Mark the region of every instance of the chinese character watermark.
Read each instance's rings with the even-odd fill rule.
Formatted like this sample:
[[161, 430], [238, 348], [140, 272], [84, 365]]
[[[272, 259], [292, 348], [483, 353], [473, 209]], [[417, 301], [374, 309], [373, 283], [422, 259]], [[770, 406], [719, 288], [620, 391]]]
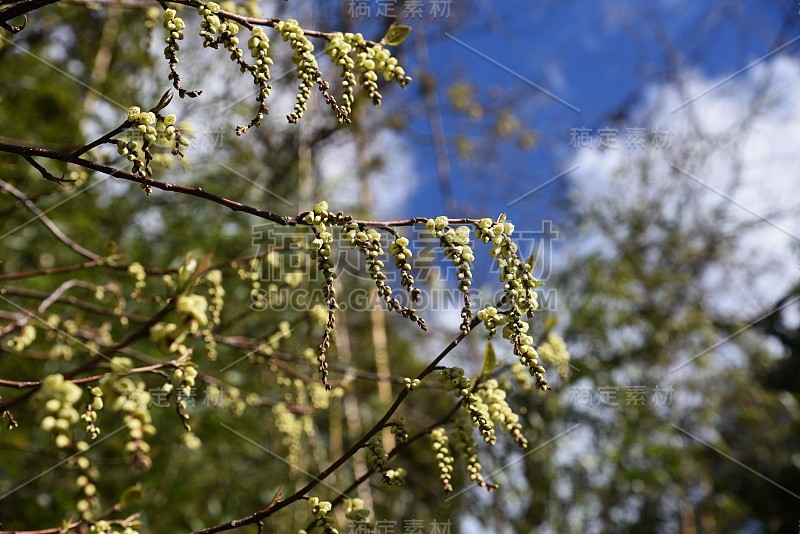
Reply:
[[375, 17], [396, 18], [401, 16], [405, 19], [423, 18], [426, 14], [432, 18], [450, 18], [451, 12], [452, 0], [407, 0], [403, 3], [399, 0], [348, 0], [348, 16], [352, 18], [364, 18]]
[[[313, 257], [312, 234], [302, 235], [295, 231], [270, 224], [260, 224], [253, 227], [251, 244], [256, 250], [251, 260], [242, 266], [241, 278], [257, 285], [251, 288], [251, 310], [256, 311], [307, 310], [324, 301], [323, 275]], [[463, 307], [463, 296], [459, 284], [459, 269], [444, 256], [439, 239], [433, 236], [424, 228], [415, 227], [403, 230], [413, 255], [410, 271], [420, 292], [420, 302], [412, 302], [408, 293], [401, 290], [400, 272], [392, 266], [393, 258], [385, 253], [379, 258], [386, 266], [381, 272], [385, 283], [396, 288], [395, 296], [401, 305], [423, 310], [443, 310]], [[372, 278], [364, 254], [355, 249], [345, 236], [335, 233], [330, 244], [332, 269], [337, 279], [352, 279], [368, 282], [368, 287], [355, 287], [337, 299], [338, 309], [365, 312], [382, 306], [381, 299], [377, 298], [371, 288]], [[553, 248], [560, 235], [550, 221], [543, 221], [540, 230], [515, 231], [512, 236], [520, 258], [524, 261], [533, 258], [532, 274], [539, 280], [546, 281], [550, 277]], [[468, 290], [475, 308], [492, 305], [502, 299], [502, 286], [495, 285], [481, 292], [477, 286]], [[557, 291], [545, 285], [537, 291], [539, 309], [555, 310], [557, 306]], [[489, 282], [497, 280], [502, 272], [502, 266], [495, 260], [484, 271]], [[381, 248], [387, 252], [394, 238], [384, 233]], [[485, 245], [472, 239], [469, 244], [477, 254]]]
[[618, 407], [623, 406], [632, 407], [649, 405], [654, 406], [671, 406], [673, 401], [674, 389], [673, 385], [656, 385], [649, 390], [653, 393], [648, 396], [648, 387], [643, 385], [617, 386], [605, 385], [594, 388], [588, 387], [570, 387], [568, 401], [571, 405], [581, 407], [594, 407], [601, 406]]
[[368, 533], [383, 534], [451, 534], [452, 521], [448, 520], [444, 521], [433, 519], [427, 523], [421, 519], [406, 519], [401, 522], [394, 520], [377, 520], [374, 524], [374, 530], [370, 525], [360, 522], [350, 523], [348, 531], [348, 534], [364, 534]]
[[[625, 128], [622, 132], [617, 128], [600, 128], [595, 131], [586, 127], [576, 127], [570, 129], [570, 147], [576, 150], [580, 149], [619, 150], [622, 146], [625, 150], [632, 151], [645, 150], [648, 146], [654, 149], [665, 149], [671, 147], [671, 141], [673, 134], [672, 130], [656, 127], [648, 131], [646, 128], [638, 127]], [[624, 134], [624, 142], [620, 144], [619, 139], [621, 133]]]

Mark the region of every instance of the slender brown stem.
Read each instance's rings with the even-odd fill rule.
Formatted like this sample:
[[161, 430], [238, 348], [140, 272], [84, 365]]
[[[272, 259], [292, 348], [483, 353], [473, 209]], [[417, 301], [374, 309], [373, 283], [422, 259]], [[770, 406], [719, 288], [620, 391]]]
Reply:
[[[17, 381], [0, 379], [0, 386], [16, 389], [20, 389], [37, 388], [41, 385], [42, 381]], [[173, 361], [164, 362], [147, 366], [131, 369], [129, 374], [148, 373], [167, 367], [174, 366], [178, 360]], [[102, 373], [97, 375], [75, 379], [71, 381], [76, 384], [83, 384], [95, 382], [112, 373]]]
[[50, 4], [56, 3], [59, 0], [23, 0], [14, 4], [7, 8], [0, 11], [0, 24], [4, 25], [10, 20], [17, 17], [22, 16], [32, 11]]
[[[149, 319], [145, 316], [123, 312], [116, 312], [112, 309], [107, 307], [93, 304], [86, 302], [75, 297], [58, 297], [54, 302], [65, 304], [94, 313], [112, 317], [116, 316], [123, 317], [133, 322], [140, 323], [146, 323]], [[52, 294], [48, 292], [12, 287], [0, 287], [0, 295], [11, 295], [26, 298], [41, 300], [47, 299]]]
[[118, 127], [90, 143], [70, 153], [70, 156], [79, 157], [84, 154], [101, 145], [111, 142], [112, 138], [126, 130], [131, 125], [126, 121]]
[[83, 247], [75, 242], [63, 233], [59, 227], [23, 193], [12, 185], [4, 180], [0, 179], [0, 189], [5, 190], [21, 202], [29, 211], [35, 215], [54, 236], [72, 250], [77, 253], [93, 261], [100, 261], [101, 257], [93, 252]]
[[103, 264], [102, 260], [92, 260], [86, 262], [58, 267], [42, 269], [37, 271], [18, 272], [14, 273], [0, 274], [0, 281], [15, 280], [31, 278], [56, 274], [61, 274], [93, 268]]
[[[151, 327], [157, 323], [168, 313], [172, 310], [173, 305], [170, 301], [168, 305], [161, 309], [158, 313], [123, 340], [99, 352], [83, 364], [65, 373], [63, 377], [70, 379], [95, 367], [104, 359], [109, 359], [111, 355], [148, 335]], [[25, 393], [1, 403], [0, 404], [0, 414], [30, 397], [39, 389], [38, 385], [30, 387]]]
[[[368, 441], [384, 427], [409, 394], [409, 389], [402, 389], [395, 401], [378, 422], [339, 458], [302, 488], [287, 498], [278, 501], [261, 510], [246, 516], [219, 525], [194, 532], [193, 534], [210, 534], [230, 530], [255, 523], [272, 515], [276, 512], [301, 499], [311, 490], [337, 470], [350, 458], [366, 445]], [[474, 319], [469, 330], [460, 334], [450, 342], [426, 368], [418, 374], [416, 378], [421, 380], [433, 371], [442, 359], [450, 353], [481, 321]]]
[[283, 216], [277, 215], [267, 211], [258, 209], [205, 191], [199, 187], [191, 187], [163, 182], [150, 178], [144, 177], [76, 156], [70, 154], [32, 147], [12, 145], [0, 143], [0, 152], [14, 153], [23, 156], [35, 156], [74, 164], [109, 176], [123, 179], [161, 190], [179, 193], [206, 199], [224, 206], [234, 211], [245, 212], [285, 226], [297, 224], [297, 217]]
[[[0, 143], [0, 152], [12, 153], [22, 156], [35, 156], [74, 164], [109, 176], [126, 180], [161, 190], [202, 198], [221, 205], [234, 211], [247, 213], [274, 222], [283, 226], [292, 226], [305, 225], [303, 218], [307, 212], [296, 215], [280, 215], [235, 201], [206, 191], [199, 187], [191, 187], [169, 183], [135, 174], [66, 153], [32, 147]], [[412, 226], [424, 224], [429, 220], [423, 216], [414, 218], [386, 221], [373, 221], [355, 220], [354, 222], [362, 226], [377, 227], [389, 227]], [[479, 220], [470, 218], [454, 218], [448, 220], [452, 224], [477, 224]]]
[[[388, 459], [392, 459], [411, 444], [429, 434], [436, 428], [445, 424], [457, 413], [461, 406], [458, 402], [448, 413], [437, 421], [411, 437], [405, 442], [397, 445], [389, 452]], [[348, 495], [352, 491], [371, 477], [375, 472], [370, 471], [357, 478], [330, 503], [335, 506], [343, 501]], [[310, 531], [314, 523], [310, 523], [306, 528], [306, 531]]]

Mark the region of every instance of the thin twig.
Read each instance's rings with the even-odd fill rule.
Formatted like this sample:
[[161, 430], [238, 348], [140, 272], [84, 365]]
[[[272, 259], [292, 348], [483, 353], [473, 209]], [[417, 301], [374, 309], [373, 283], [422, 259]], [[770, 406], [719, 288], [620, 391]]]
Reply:
[[[181, 361], [185, 359], [185, 355], [175, 360], [131, 369], [129, 374], [150, 373], [166, 367], [174, 367]], [[0, 386], [9, 388], [18, 389], [38, 388], [42, 383], [42, 381], [17, 381], [4, 379], [0, 379]], [[99, 381], [106, 376], [113, 374], [109, 372], [96, 375], [70, 380], [76, 384], [85, 384]]]
[[102, 257], [81, 246], [65, 235], [55, 223], [30, 200], [27, 196], [12, 185], [4, 180], [0, 179], [0, 188], [7, 191], [25, 205], [25, 207], [35, 215], [56, 238], [75, 252], [91, 260], [99, 261]]
[[[267, 507], [247, 516], [218, 525], [194, 532], [193, 534], [210, 534], [230, 530], [255, 523], [268, 517], [291, 504], [300, 500], [310, 491], [337, 470], [350, 458], [366, 445], [369, 440], [383, 428], [409, 394], [409, 389], [402, 389], [395, 401], [383, 417], [346, 452], [323, 471], [313, 478], [310, 482], [290, 496], [285, 499], [272, 503]], [[442, 359], [454, 349], [481, 321], [473, 319], [470, 330], [461, 333], [455, 338], [450, 343], [416, 378], [421, 380], [433, 371]]]
[[[112, 317], [122, 317], [136, 323], [145, 323], [149, 321], [147, 317], [122, 311], [118, 312], [111, 308], [90, 303], [74, 297], [58, 297], [55, 302], [68, 305], [91, 312]], [[41, 291], [14, 287], [0, 287], [0, 295], [11, 295], [26, 298], [41, 300], [47, 299], [52, 294], [45, 291]]]
[[[157, 323], [168, 313], [172, 310], [173, 306], [172, 301], [146, 323], [142, 325], [123, 340], [99, 352], [89, 360], [83, 364], [65, 373], [64, 378], [69, 379], [94, 368], [104, 359], [109, 359], [110, 355], [148, 335], [151, 327]], [[25, 400], [30, 397], [38, 390], [39, 386], [31, 387], [26, 393], [0, 403], [0, 413]]]
[[[32, 147], [0, 143], [0, 152], [12, 153], [22, 156], [36, 156], [71, 163], [109, 176], [126, 180], [164, 191], [175, 192], [208, 200], [226, 207], [234, 211], [246, 213], [277, 223], [283, 226], [305, 226], [304, 217], [307, 212], [296, 215], [280, 215], [232, 200], [206, 191], [199, 187], [189, 187], [140, 176], [129, 172], [65, 153]], [[376, 221], [354, 220], [358, 225], [370, 227], [390, 227], [413, 226], [427, 223], [428, 218], [422, 217], [415, 217], [407, 219], [387, 221]], [[472, 218], [454, 218], [448, 220], [452, 224], [477, 224], [480, 220]]]

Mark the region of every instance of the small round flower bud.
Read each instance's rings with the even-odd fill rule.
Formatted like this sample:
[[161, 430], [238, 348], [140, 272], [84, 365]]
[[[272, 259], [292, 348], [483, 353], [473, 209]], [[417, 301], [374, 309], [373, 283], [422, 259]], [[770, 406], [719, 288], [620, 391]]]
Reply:
[[131, 122], [136, 121], [138, 118], [141, 112], [140, 108], [137, 106], [133, 106], [128, 109], [127, 116], [127, 120]]

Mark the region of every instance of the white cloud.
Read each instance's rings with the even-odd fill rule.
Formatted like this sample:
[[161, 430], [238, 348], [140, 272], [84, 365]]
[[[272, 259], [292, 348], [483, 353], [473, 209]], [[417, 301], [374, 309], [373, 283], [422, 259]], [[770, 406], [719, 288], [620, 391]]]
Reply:
[[[706, 78], [696, 72], [685, 75], [682, 86], [664, 84], [652, 87], [647, 93], [643, 103], [632, 115], [634, 123], [624, 125], [619, 129], [619, 150], [579, 149], [570, 165], [581, 164], [569, 177], [580, 206], [608, 203], [630, 207], [645, 198], [662, 195], [661, 204], [671, 220], [681, 222], [686, 228], [693, 224], [718, 224], [720, 212], [730, 225], [747, 225], [738, 237], [736, 246], [723, 265], [711, 272], [705, 281], [709, 289], [724, 289], [715, 299], [714, 306], [749, 317], [771, 305], [796, 283], [800, 274], [800, 194], [800, 97], [800, 65], [794, 59], [778, 56], [755, 66], [730, 80]], [[671, 133], [669, 149], [654, 149], [649, 140], [643, 151], [625, 149], [625, 127], [644, 127], [650, 134], [655, 127]], [[686, 210], [686, 195], [668, 194], [677, 187], [688, 195], [699, 211]], [[603, 239], [599, 236], [581, 249], [602, 247]], [[649, 180], [639, 180], [644, 164], [649, 166]], [[677, 111], [672, 111], [693, 97], [693, 102]]]
[[[388, 219], [401, 216], [405, 211], [406, 205], [419, 180], [414, 168], [415, 160], [413, 151], [400, 135], [394, 132], [382, 129], [369, 140], [363, 157], [367, 161], [377, 158], [382, 159], [382, 165], [370, 174], [370, 184], [373, 202], [373, 211], [377, 219]], [[356, 175], [358, 171], [358, 158], [357, 147], [353, 135], [348, 135], [340, 142], [330, 143], [321, 149], [317, 155], [321, 176], [330, 192], [329, 202], [334, 209], [345, 209], [360, 206], [360, 185]]]

